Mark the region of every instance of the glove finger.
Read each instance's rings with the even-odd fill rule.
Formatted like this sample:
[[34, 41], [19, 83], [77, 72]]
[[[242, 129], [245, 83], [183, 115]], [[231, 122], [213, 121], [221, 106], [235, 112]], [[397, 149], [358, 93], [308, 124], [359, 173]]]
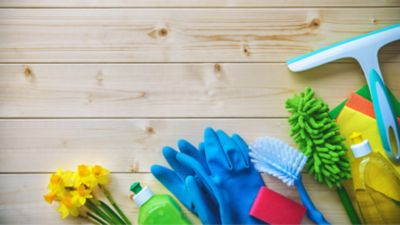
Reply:
[[209, 169], [208, 165], [206, 161], [205, 151], [205, 147], [204, 142], [202, 142], [199, 144], [198, 151], [199, 151], [201, 156], [202, 156], [202, 160], [203, 159], [201, 164], [202, 164], [204, 168], [207, 172], [208, 174], [212, 174], [211, 173]]
[[217, 134], [220, 142], [228, 159], [229, 159], [231, 166], [232, 169], [238, 169], [247, 168], [242, 152], [241, 147], [236, 144], [224, 131], [218, 129]]
[[187, 167], [182, 166], [182, 164], [177, 161], [176, 156], [178, 153], [176, 150], [168, 146], [167, 146], [163, 148], [162, 152], [166, 160], [171, 167], [182, 180], [182, 182], [183, 182], [186, 176], [193, 175], [193, 173], [192, 171], [187, 169]]
[[196, 179], [192, 176], [188, 176], [185, 180], [187, 190], [192, 199], [196, 211], [198, 216], [204, 225], [211, 224], [221, 224], [219, 217], [219, 213], [218, 206], [215, 201], [212, 200], [208, 193], [201, 189], [200, 185]]
[[204, 148], [202, 152], [192, 145], [192, 144], [185, 140], [181, 140], [178, 142], [178, 146], [181, 152], [186, 154], [192, 157], [200, 163], [204, 168], [208, 168], [206, 162], [204, 153]]
[[205, 157], [204, 152], [205, 149], [204, 142], [201, 142], [198, 146], [199, 151], [203, 154], [201, 155], [204, 155]]
[[155, 165], [151, 166], [151, 172], [155, 178], [161, 182], [182, 204], [191, 211], [194, 211], [193, 205], [191, 200], [188, 195], [186, 190], [184, 181], [173, 171], [165, 167], [158, 165]]
[[240, 148], [244, 161], [246, 165], [246, 167], [249, 167], [250, 165], [249, 152], [249, 148], [246, 142], [237, 134], [233, 134], [232, 139]]
[[200, 163], [193, 158], [183, 153], [178, 153], [176, 157], [177, 159], [181, 164], [194, 172], [196, 176], [202, 183], [207, 190], [211, 193], [215, 193], [216, 196], [218, 191], [218, 190], [214, 188], [213, 188], [210, 176]]
[[203, 149], [201, 150], [196, 149], [192, 144], [185, 140], [180, 140], [178, 143], [179, 148], [181, 152], [186, 154], [192, 157], [196, 160], [205, 168], [209, 175], [209, 171], [208, 167], [204, 153], [204, 146], [202, 147]]
[[224, 152], [223, 148], [221, 146], [217, 135], [215, 131], [211, 128], [207, 128], [204, 133], [205, 157], [206, 156], [207, 163], [211, 172], [219, 174], [223, 172], [230, 168], [230, 164], [228, 161], [227, 157]]

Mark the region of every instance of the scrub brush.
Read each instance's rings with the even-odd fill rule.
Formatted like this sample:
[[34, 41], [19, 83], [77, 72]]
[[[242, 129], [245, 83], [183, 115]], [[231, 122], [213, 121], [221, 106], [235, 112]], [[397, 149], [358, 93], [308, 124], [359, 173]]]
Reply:
[[306, 165], [306, 169], [309, 173], [314, 175], [315, 179], [321, 183], [325, 183], [329, 187], [335, 186], [348, 215], [353, 224], [361, 224], [361, 223], [341, 182], [351, 177], [350, 164], [348, 157], [346, 155], [347, 150], [343, 141], [346, 139], [340, 135], [338, 125], [329, 117], [329, 106], [320, 98], [315, 98], [313, 90], [308, 87], [305, 91], [291, 98], [286, 101], [286, 108], [291, 114], [288, 120], [291, 127], [291, 136], [304, 154], [309, 157]]
[[321, 212], [317, 210], [308, 195], [303, 185], [300, 173], [306, 163], [308, 158], [303, 154], [280, 140], [273, 138], [266, 137], [264, 138], [258, 138], [254, 143], [250, 145], [250, 152], [249, 154], [253, 163], [258, 171], [266, 173], [276, 177], [289, 186], [296, 186], [302, 202], [307, 209], [307, 216], [317, 224], [329, 224], [327, 220], [323, 216]]

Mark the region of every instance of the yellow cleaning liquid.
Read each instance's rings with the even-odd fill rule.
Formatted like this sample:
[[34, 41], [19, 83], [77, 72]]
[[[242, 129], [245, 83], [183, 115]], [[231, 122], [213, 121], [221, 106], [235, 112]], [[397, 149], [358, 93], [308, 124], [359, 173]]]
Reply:
[[353, 143], [351, 147], [355, 159], [352, 162], [351, 166], [353, 181], [353, 186], [356, 200], [359, 207], [362, 219], [367, 224], [400, 224], [400, 175], [384, 157], [379, 153], [372, 151], [368, 140], [363, 140], [361, 134], [355, 133], [350, 137]]

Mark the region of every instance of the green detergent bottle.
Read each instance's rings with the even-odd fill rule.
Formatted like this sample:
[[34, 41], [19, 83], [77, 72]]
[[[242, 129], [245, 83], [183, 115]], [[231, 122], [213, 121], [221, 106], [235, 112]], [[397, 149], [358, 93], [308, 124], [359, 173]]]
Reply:
[[183, 214], [181, 209], [175, 200], [170, 196], [165, 194], [161, 195], [153, 194], [153, 192], [147, 187], [142, 188], [139, 182], [136, 182], [131, 185], [130, 189], [134, 194], [133, 200], [139, 208], [138, 223], [140, 225], [161, 225], [165, 224], [184, 225], [190, 225], [192, 224], [187, 217]]

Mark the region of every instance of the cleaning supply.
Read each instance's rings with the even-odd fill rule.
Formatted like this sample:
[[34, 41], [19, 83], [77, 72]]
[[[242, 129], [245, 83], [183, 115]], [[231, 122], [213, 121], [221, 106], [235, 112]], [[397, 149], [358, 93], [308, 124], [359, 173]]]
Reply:
[[307, 209], [307, 214], [309, 218], [318, 224], [329, 224], [327, 220], [323, 216], [321, 212], [317, 210], [308, 195], [303, 185], [300, 173], [306, 163], [308, 158], [300, 152], [281, 141], [274, 138], [265, 137], [263, 138], [259, 138], [252, 143], [249, 154], [252, 159], [250, 160], [254, 163], [257, 170], [274, 176], [281, 180], [289, 186], [296, 186], [302, 202]]
[[[368, 85], [364, 85], [353, 93], [363, 98], [369, 102], [371, 102], [372, 101], [370, 91], [369, 93]], [[339, 114], [341, 110], [345, 105], [348, 100], [349, 99], [346, 99], [343, 101], [330, 111], [329, 115], [330, 113], [331, 118], [336, 119]], [[400, 103], [389, 89], [389, 94], [391, 101], [393, 104], [395, 113], [399, 118], [400, 114]]]
[[167, 195], [156, 195], [147, 187], [142, 188], [139, 182], [136, 182], [131, 185], [130, 189], [134, 194], [133, 199], [139, 208], [138, 225], [161, 225], [165, 224], [176, 225], [190, 225], [192, 224], [186, 217], [182, 212], [179, 206], [171, 196]]
[[307, 87], [305, 91], [291, 98], [286, 101], [286, 108], [291, 114], [288, 121], [291, 126], [291, 131], [290, 135], [299, 146], [299, 149], [310, 159], [307, 161], [306, 168], [311, 174], [315, 174], [315, 177], [319, 182], [327, 184], [330, 188], [334, 185], [340, 185], [341, 181], [350, 178], [350, 167], [348, 158], [346, 155], [346, 148], [343, 143], [344, 139], [338, 132], [338, 127], [334, 121], [329, 116], [329, 107], [322, 99], [314, 97], [314, 91]]
[[[400, 165], [389, 160], [384, 150], [380, 140], [378, 128], [376, 122], [372, 104], [367, 86], [364, 86], [358, 90], [347, 99], [336, 107], [330, 112], [331, 117], [335, 119], [340, 128], [340, 133], [346, 138], [345, 145], [349, 148], [353, 144], [350, 138], [355, 131], [359, 132], [366, 141], [367, 139], [372, 149], [372, 154], [377, 154], [381, 157], [384, 158], [388, 165], [398, 174], [400, 173]], [[383, 195], [388, 196], [395, 201], [400, 202], [400, 197], [395, 194], [398, 190], [399, 186], [390, 185], [391, 181], [382, 181], [380, 178], [387, 177], [381, 175], [387, 173], [378, 168], [379, 169], [370, 170], [371, 177], [379, 178], [379, 179], [369, 179], [369, 188], [379, 192]], [[393, 104], [394, 102], [396, 114], [400, 116], [400, 105], [396, 98], [392, 95], [391, 96]], [[352, 185], [346, 185], [346, 189], [353, 197], [355, 203], [356, 201], [355, 194]], [[349, 156], [351, 164], [354, 165], [355, 159], [352, 152], [348, 151], [347, 155]], [[397, 120], [400, 124], [400, 119], [398, 116]]]
[[309, 173], [314, 175], [316, 180], [331, 187], [335, 186], [341, 200], [350, 219], [353, 224], [360, 224], [360, 221], [355, 210], [352, 205], [349, 197], [341, 184], [341, 182], [351, 177], [349, 160], [346, 154], [346, 148], [343, 142], [344, 138], [340, 135], [338, 125], [329, 117], [329, 107], [322, 99], [314, 97], [314, 91], [307, 87], [305, 91], [291, 98], [286, 101], [286, 108], [291, 114], [288, 120], [291, 127], [291, 132], [290, 134], [301, 151], [309, 158], [306, 164], [306, 168]]
[[[400, 174], [395, 171], [388, 161], [379, 154], [373, 152], [368, 140], [363, 139], [360, 133], [354, 132], [351, 136], [352, 145], [351, 146], [352, 152], [355, 158], [352, 164], [353, 186], [357, 202], [364, 222], [368, 224], [400, 224], [400, 201], [397, 200], [400, 198]], [[383, 186], [384, 190], [382, 190], [382, 184]]]
[[[372, 103], [365, 98], [355, 93], [353, 93], [348, 99], [345, 103], [344, 107], [341, 107], [338, 115], [336, 121], [340, 128], [340, 133], [346, 138], [345, 143], [346, 147], [350, 149], [351, 141], [350, 137], [354, 131], [361, 133], [364, 138], [369, 140], [369, 142], [374, 152], [380, 152], [384, 158], [389, 159], [385, 153], [384, 149], [380, 140], [378, 128], [376, 122]], [[400, 164], [397, 164], [390, 161], [391, 165], [400, 173]], [[353, 154], [349, 151], [347, 154], [352, 162], [353, 158], [354, 160]], [[400, 124], [400, 118], [396, 117], [399, 124]]]
[[372, 96], [372, 100], [382, 142], [384, 148], [389, 158], [396, 162], [400, 162], [400, 133], [399, 126], [396, 120], [393, 105], [390, 100], [388, 89], [384, 83], [379, 66], [378, 56], [378, 52], [380, 48], [387, 44], [400, 39], [400, 24], [397, 24], [344, 41], [335, 44], [287, 61], [290, 70], [296, 72], [303, 71], [342, 58], [353, 58], [359, 62], [363, 70]]
[[[154, 165], [150, 168], [152, 173], [185, 207], [198, 216], [202, 223], [206, 225], [211, 224], [221, 224], [221, 221], [218, 209], [218, 205], [212, 192], [205, 187], [199, 180], [194, 172], [190, 169], [181, 165], [181, 163], [177, 161], [176, 156], [178, 152], [169, 146], [164, 147], [162, 152], [164, 157], [172, 169], [159, 165]], [[178, 149], [183, 153], [192, 157], [202, 165], [205, 170], [209, 173], [208, 164], [207, 166], [204, 151], [204, 145], [200, 145], [198, 150], [188, 142], [184, 140], [180, 140], [178, 143]]]
[[196, 173], [197, 177], [214, 195], [217, 201], [219, 209], [222, 224], [263, 224], [263, 222], [249, 215], [250, 210], [260, 188], [265, 185], [260, 175], [249, 160], [248, 151], [248, 146], [239, 135], [234, 135], [230, 137], [224, 132], [220, 130], [216, 131], [208, 127], [204, 133], [204, 152], [209, 171], [206, 170], [201, 163], [194, 158], [181, 152], [177, 154], [176, 158], [182, 165], [190, 169]]
[[303, 218], [306, 211], [306, 208], [302, 205], [280, 194], [265, 187], [262, 187], [259, 192], [254, 202], [250, 211], [250, 215], [263, 221], [271, 225], [279, 225], [277, 224], [285, 225], [289, 224], [293, 225], [300, 224]]

